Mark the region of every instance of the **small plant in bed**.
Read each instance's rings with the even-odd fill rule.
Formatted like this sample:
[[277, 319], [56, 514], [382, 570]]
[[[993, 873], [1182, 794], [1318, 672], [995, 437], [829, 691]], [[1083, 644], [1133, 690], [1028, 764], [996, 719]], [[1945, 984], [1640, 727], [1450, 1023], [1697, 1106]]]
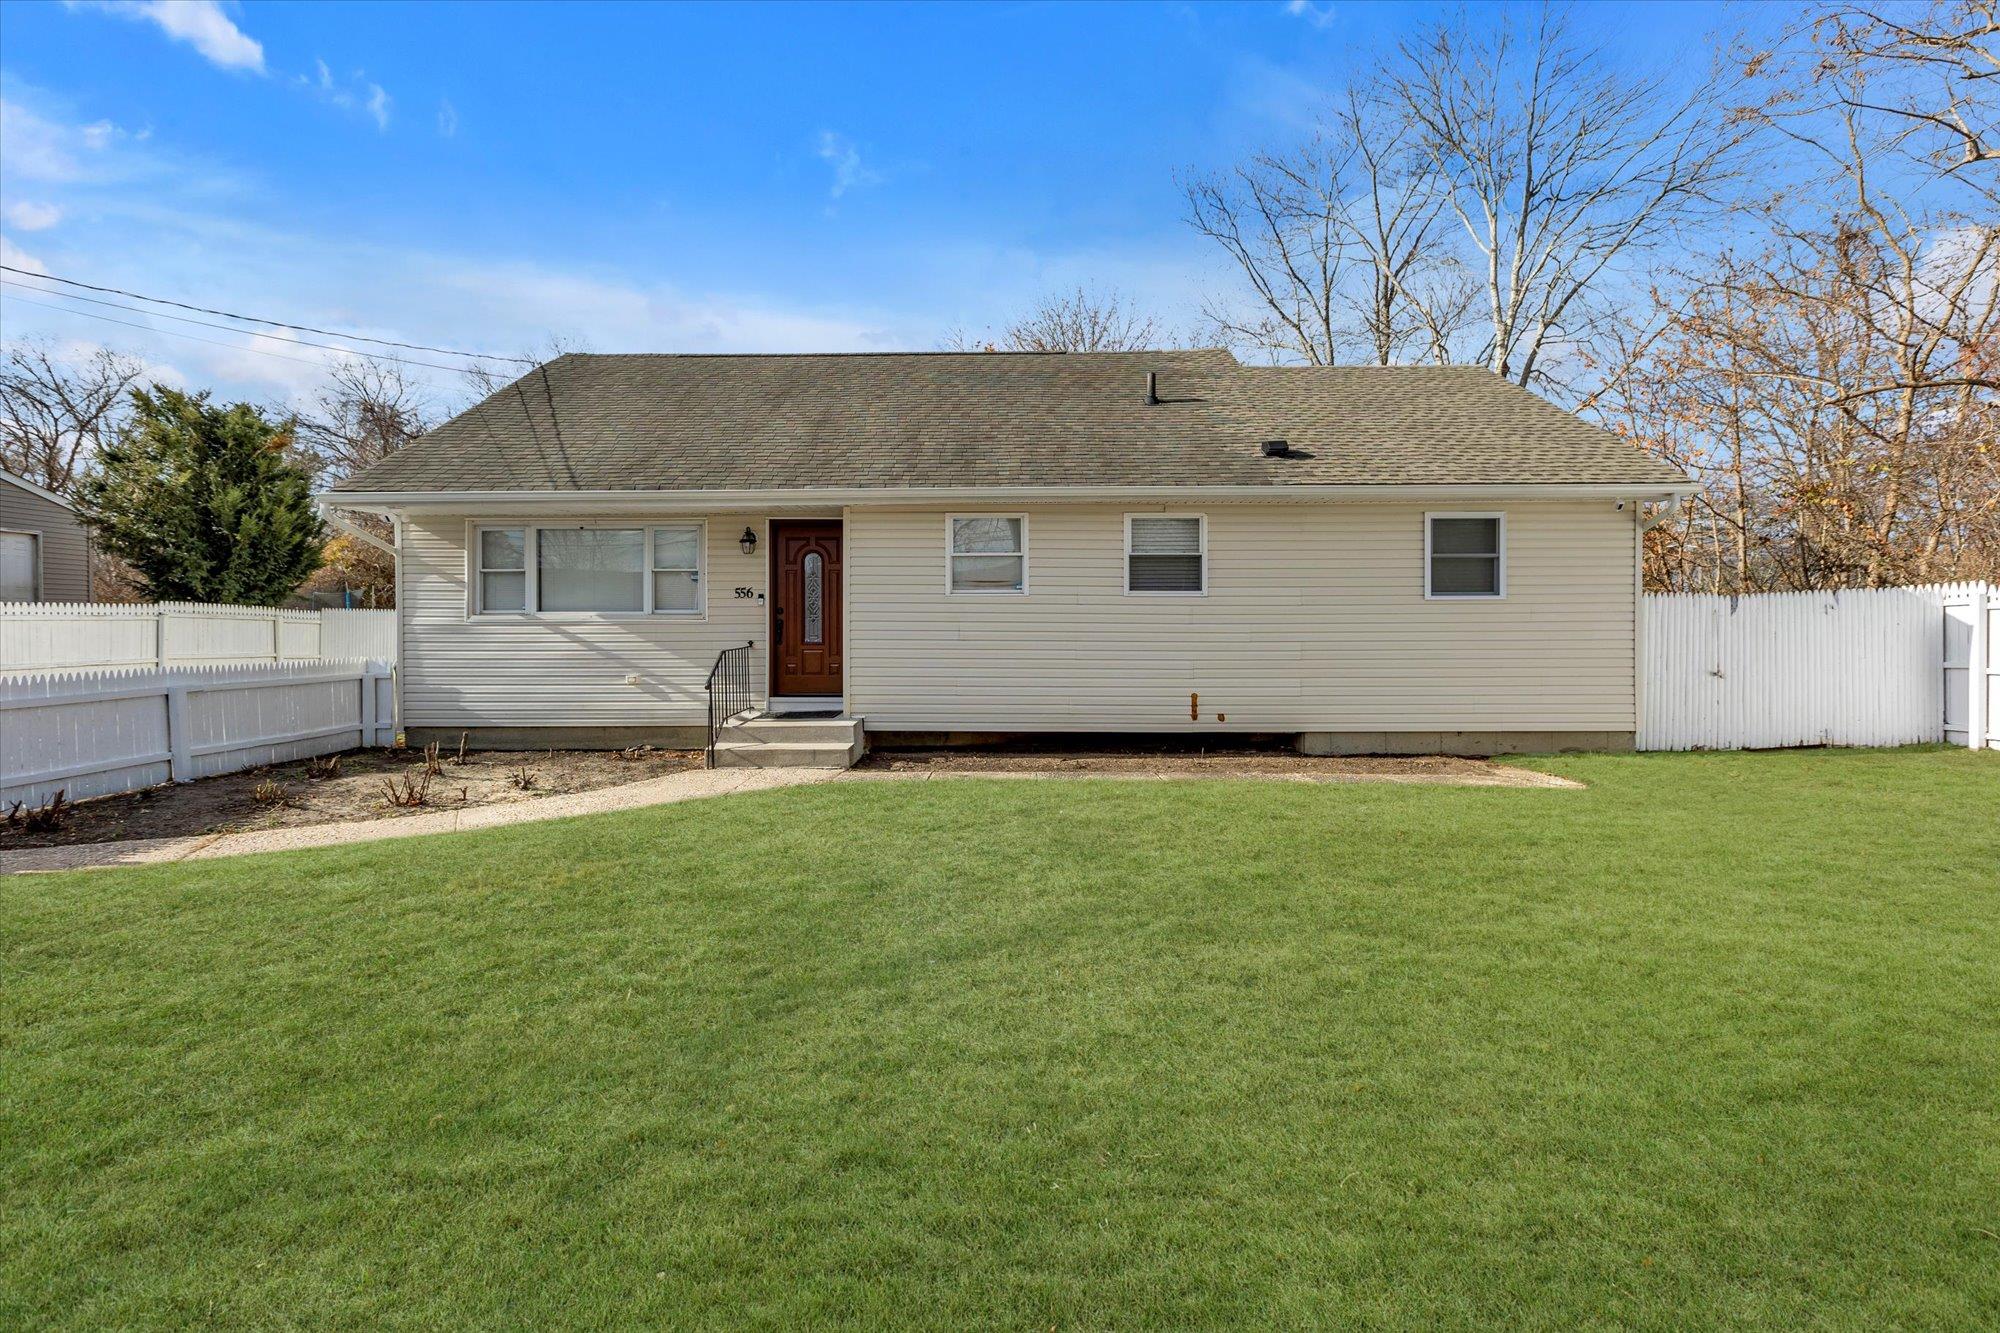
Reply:
[[435, 773], [427, 762], [425, 767], [408, 773], [399, 778], [394, 775], [384, 779], [383, 787], [386, 804], [395, 808], [419, 808], [434, 804], [432, 790]]
[[17, 828], [26, 833], [50, 833], [61, 829], [67, 822], [73, 807], [66, 799], [66, 790], [59, 790], [40, 806], [30, 807], [23, 801], [17, 800], [10, 803], [4, 822], [9, 829]]

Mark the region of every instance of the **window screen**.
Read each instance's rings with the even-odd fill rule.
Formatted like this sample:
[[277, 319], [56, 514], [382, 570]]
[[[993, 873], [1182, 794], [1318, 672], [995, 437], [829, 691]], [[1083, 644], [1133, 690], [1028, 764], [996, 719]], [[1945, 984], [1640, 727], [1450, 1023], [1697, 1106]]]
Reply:
[[954, 592], [1023, 592], [1025, 588], [1024, 520], [1017, 516], [954, 517], [950, 521], [950, 589]]
[[1198, 593], [1204, 591], [1203, 520], [1197, 516], [1132, 516], [1128, 522], [1128, 592]]
[[1430, 518], [1428, 590], [1432, 597], [1499, 597], [1502, 588], [1500, 519], [1496, 516], [1435, 516]]

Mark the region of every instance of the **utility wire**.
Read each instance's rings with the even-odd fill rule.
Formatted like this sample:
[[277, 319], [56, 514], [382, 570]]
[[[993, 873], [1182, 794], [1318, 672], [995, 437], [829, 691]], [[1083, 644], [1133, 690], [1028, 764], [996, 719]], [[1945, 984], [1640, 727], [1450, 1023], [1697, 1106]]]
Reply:
[[486, 360], [508, 361], [526, 365], [537, 364], [533, 358], [469, 352], [457, 349], [376, 338], [273, 320], [151, 296], [113, 287], [98, 285], [0, 263], [1, 270], [93, 291], [240, 321], [326, 336], [338, 337], [405, 349]]
[[326, 363], [322, 360], [296, 357], [230, 342], [209, 338], [175, 329], [165, 329], [64, 306], [53, 305], [7, 294], [5, 300], [157, 334], [162, 334], [225, 348], [233, 351], [244, 352], [326, 369]]
[[[212, 329], [242, 333], [251, 336], [267, 336], [256, 331], [164, 312], [149, 310], [67, 292], [60, 292], [10, 279], [0, 278], [0, 286], [36, 292], [72, 301], [82, 301], [155, 319], [170, 319]], [[400, 357], [384, 352], [376, 352], [298, 339], [287, 339], [289, 345], [341, 352], [399, 364], [457, 372], [464, 372], [467, 367], [446, 365]], [[65, 306], [42, 306], [47, 309], [60, 310], [96, 318], [107, 318]], [[170, 333], [175, 330], [157, 330]], [[138, 324], [131, 327], [146, 327]], [[344, 337], [349, 335], [332, 335]]]

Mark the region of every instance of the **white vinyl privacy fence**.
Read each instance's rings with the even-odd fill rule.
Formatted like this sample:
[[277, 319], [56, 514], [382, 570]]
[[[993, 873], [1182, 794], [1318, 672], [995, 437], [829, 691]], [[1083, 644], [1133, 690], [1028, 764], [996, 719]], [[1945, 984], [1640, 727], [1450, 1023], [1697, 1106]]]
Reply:
[[392, 674], [386, 662], [343, 661], [0, 676], [0, 803], [42, 804], [60, 790], [74, 800], [395, 741]]
[[1652, 595], [1643, 598], [1639, 747], [1654, 750], [1761, 748], [1810, 745], [1884, 746], [1945, 741], [1981, 748], [2000, 748], [2000, 601], [1988, 583], [1961, 583], [1890, 589], [1730, 596]]
[[393, 662], [396, 658], [396, 612], [383, 610], [291, 610], [172, 602], [140, 605], [50, 603], [0, 603], [0, 674], [72, 669], [197, 666], [227, 663], [365, 659]]

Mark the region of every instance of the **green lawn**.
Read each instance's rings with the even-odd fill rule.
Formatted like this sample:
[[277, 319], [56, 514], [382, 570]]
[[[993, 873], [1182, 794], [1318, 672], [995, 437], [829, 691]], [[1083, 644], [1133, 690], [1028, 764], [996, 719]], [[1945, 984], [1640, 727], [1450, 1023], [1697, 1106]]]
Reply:
[[1589, 791], [1228, 783], [982, 781], [836, 784], [504, 831], [146, 870], [0, 881], [0, 1325], [795, 1326], [813, 1324], [1042, 1327], [1383, 1325], [1994, 1327], [2000, 1308], [2000, 755], [1926, 751], [1539, 760]]

